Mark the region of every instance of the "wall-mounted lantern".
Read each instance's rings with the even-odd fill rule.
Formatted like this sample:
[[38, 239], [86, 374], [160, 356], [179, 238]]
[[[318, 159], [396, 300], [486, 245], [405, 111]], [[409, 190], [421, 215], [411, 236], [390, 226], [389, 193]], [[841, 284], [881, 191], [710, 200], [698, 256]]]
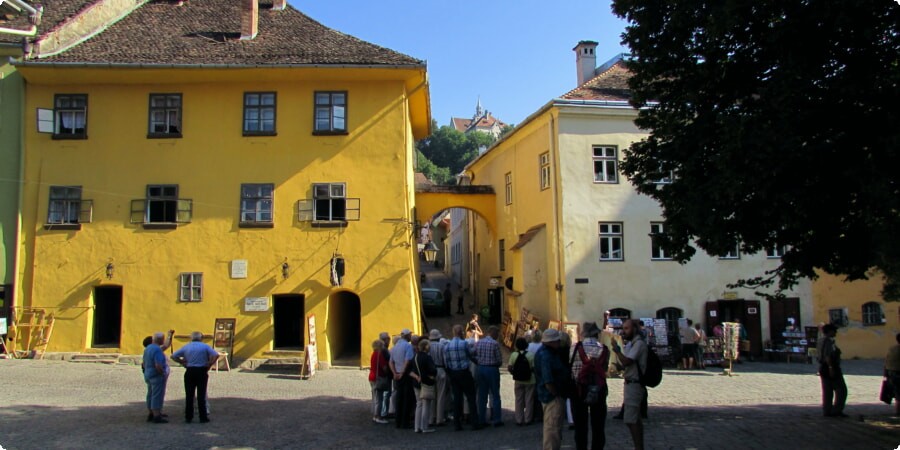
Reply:
[[286, 279], [289, 277], [290, 273], [290, 267], [286, 257], [285, 260], [281, 266], [283, 278]]
[[108, 262], [105, 268], [105, 275], [108, 280], [109, 280], [113, 279], [114, 273], [114, 269], [115, 269], [114, 265], [112, 261]]
[[343, 257], [339, 254], [335, 254], [331, 260], [331, 273], [330, 280], [333, 287], [338, 287], [342, 286], [342, 280], [344, 276], [345, 272], [345, 261]]

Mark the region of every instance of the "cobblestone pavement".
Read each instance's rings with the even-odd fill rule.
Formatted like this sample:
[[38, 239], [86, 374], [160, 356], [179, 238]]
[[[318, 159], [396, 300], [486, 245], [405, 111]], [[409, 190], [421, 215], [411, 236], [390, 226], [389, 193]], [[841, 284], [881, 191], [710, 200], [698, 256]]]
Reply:
[[[27, 360], [0, 360], [0, 378], [5, 382], [0, 399], [0, 446], [6, 449], [104, 448], [257, 448], [457, 448], [537, 449], [540, 441], [540, 426], [516, 427], [511, 413], [513, 381], [507, 374], [502, 381], [504, 427], [475, 431], [454, 432], [451, 427], [441, 427], [436, 434], [424, 435], [372, 423], [369, 418], [369, 389], [365, 371], [346, 369], [323, 370], [310, 380], [301, 380], [297, 375], [243, 371], [210, 373], [211, 424], [183, 424], [183, 368], [173, 368], [165, 405], [171, 424], [146, 424], [145, 387], [138, 366]], [[646, 425], [647, 449], [789, 449], [840, 448], [895, 449], [900, 443], [899, 428], [871, 426], [871, 418], [887, 418], [891, 408], [876, 401], [880, 380], [879, 361], [847, 361], [847, 380], [850, 393], [847, 419], [823, 418], [818, 407], [819, 385], [813, 364], [747, 363], [737, 367], [735, 377], [720, 376], [714, 371], [666, 371], [662, 385], [650, 392], [650, 418]], [[629, 442], [624, 424], [609, 417], [606, 424], [609, 448], [627, 448]], [[611, 379], [609, 404], [613, 410], [622, 402], [622, 383]], [[571, 430], [564, 433], [564, 448], [574, 448]]]

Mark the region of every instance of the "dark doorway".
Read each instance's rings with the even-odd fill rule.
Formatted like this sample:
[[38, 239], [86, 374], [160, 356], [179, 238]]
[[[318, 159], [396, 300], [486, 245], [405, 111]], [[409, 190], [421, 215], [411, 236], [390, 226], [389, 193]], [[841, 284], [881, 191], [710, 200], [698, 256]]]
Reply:
[[304, 295], [288, 294], [283, 295], [276, 295], [273, 297], [274, 309], [274, 341], [273, 345], [274, 349], [283, 350], [299, 350], [304, 348], [304, 332], [303, 327], [305, 310], [304, 299]]
[[119, 347], [121, 335], [122, 305], [122, 286], [96, 286], [94, 292], [93, 335], [92, 348], [115, 348]]
[[488, 290], [488, 317], [484, 318], [490, 324], [495, 325], [501, 323], [503, 297], [504, 293], [504, 288], [494, 288]]
[[793, 325], [796, 330], [801, 330], [801, 323], [799, 298], [785, 298], [778, 300], [773, 300], [769, 301], [770, 337], [773, 345], [778, 345], [783, 344], [785, 339], [782, 333], [791, 325], [788, 319], [792, 318], [796, 321]]
[[327, 331], [332, 357], [332, 365], [336, 365], [360, 367], [361, 326], [360, 299], [356, 294], [348, 291], [342, 291], [331, 294], [329, 298], [328, 312]]

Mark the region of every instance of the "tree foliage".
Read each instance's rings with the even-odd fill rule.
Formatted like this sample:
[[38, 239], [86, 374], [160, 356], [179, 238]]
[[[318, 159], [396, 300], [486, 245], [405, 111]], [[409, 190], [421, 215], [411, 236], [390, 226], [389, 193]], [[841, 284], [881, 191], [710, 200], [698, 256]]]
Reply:
[[420, 151], [416, 149], [417, 163], [417, 171], [422, 173], [430, 180], [434, 183], [440, 185], [444, 185], [451, 184], [454, 178], [447, 167], [439, 167], [430, 160]]
[[446, 168], [452, 176], [461, 172], [463, 168], [477, 156], [480, 148], [487, 148], [494, 142], [493, 135], [481, 132], [463, 133], [450, 126], [437, 126], [436, 122], [432, 123], [432, 134], [426, 138], [421, 140], [416, 144], [417, 150], [421, 152], [423, 156], [432, 162], [438, 167]]
[[[815, 278], [815, 268], [853, 280], [879, 273], [885, 276], [884, 298], [900, 300], [900, 189], [897, 176], [900, 158], [900, 6], [890, 1], [798, 0], [613, 0], [613, 12], [629, 21], [622, 41], [631, 48], [632, 104], [640, 110], [636, 123], [650, 135], [627, 150], [622, 169], [639, 191], [659, 200], [665, 219], [664, 246], [682, 263], [695, 254], [694, 244], [714, 255], [722, 255], [739, 244], [743, 252], [752, 253], [775, 247], [787, 248], [777, 270], [737, 283], [748, 287], [777, 285], [780, 290], [794, 286], [800, 277]], [[670, 184], [655, 183], [674, 171], [676, 180]]]

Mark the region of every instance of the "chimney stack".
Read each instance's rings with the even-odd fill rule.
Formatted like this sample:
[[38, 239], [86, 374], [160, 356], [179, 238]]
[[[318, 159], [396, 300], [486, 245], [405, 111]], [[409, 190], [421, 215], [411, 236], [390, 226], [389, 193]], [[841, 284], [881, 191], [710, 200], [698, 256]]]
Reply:
[[242, 5], [241, 14], [241, 40], [250, 40], [255, 38], [258, 32], [259, 7], [258, 0], [240, 0]]
[[592, 41], [580, 41], [573, 49], [576, 53], [577, 82], [577, 86], [581, 86], [595, 76], [596, 64], [596, 56], [595, 52], [598, 42]]
[[286, 6], [286, 0], [274, 0], [273, 3], [271, 10], [284, 10]]

